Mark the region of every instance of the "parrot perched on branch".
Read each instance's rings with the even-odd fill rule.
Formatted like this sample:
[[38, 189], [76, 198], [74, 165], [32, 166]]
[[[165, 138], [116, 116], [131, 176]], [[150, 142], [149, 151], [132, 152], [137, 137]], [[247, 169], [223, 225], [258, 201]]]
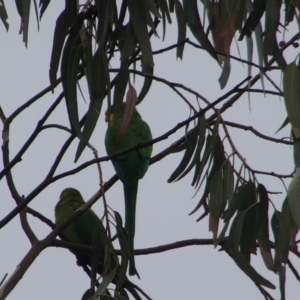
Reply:
[[[113, 251], [113, 246], [109, 238], [101, 221], [92, 209], [88, 209], [77, 218], [67, 227], [62, 232], [61, 238], [70, 242], [90, 246], [92, 246], [93, 240], [93, 235], [96, 228], [99, 230], [101, 238], [101, 245], [103, 245], [100, 250], [99, 257], [98, 273], [102, 275], [104, 268], [104, 260], [105, 254], [107, 255], [106, 247], [110, 247]], [[61, 192], [59, 201], [55, 207], [55, 223], [57, 226], [67, 219], [69, 217], [85, 203], [79, 191], [73, 188], [67, 188]], [[126, 278], [126, 276], [121, 287], [118, 284], [118, 271], [120, 267], [117, 256], [111, 253], [108, 268], [111, 269], [117, 268], [116, 277], [111, 281], [120, 288], [123, 296], [125, 292], [124, 289], [131, 293], [136, 300], [142, 300], [137, 291], [137, 290], [145, 296], [146, 298], [151, 300], [151, 298], [144, 293], [141, 289]], [[91, 264], [91, 255], [86, 252], [71, 250], [76, 256], [79, 263], [83, 263], [89, 265]]]
[[[151, 145], [127, 153], [112, 160], [113, 165], [116, 172], [123, 184], [125, 203], [125, 228], [128, 234], [129, 240], [130, 255], [129, 264], [129, 275], [138, 275], [135, 266], [133, 250], [134, 251], [135, 222], [136, 202], [138, 187], [138, 182], [145, 174], [148, 168], [151, 154], [152, 152], [152, 145]], [[113, 105], [106, 113], [106, 120], [108, 123], [108, 127], [105, 138], [105, 142], [106, 150], [109, 155], [125, 150], [138, 144], [152, 140], [151, 130], [146, 122], [142, 120], [140, 115], [135, 108], [129, 109], [127, 104], [124, 103], [118, 106]]]

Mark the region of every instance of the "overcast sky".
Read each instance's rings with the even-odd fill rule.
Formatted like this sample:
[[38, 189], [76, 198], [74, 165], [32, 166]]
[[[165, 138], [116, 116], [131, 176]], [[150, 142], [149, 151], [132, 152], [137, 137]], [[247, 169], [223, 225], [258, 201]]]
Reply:
[[[224, 252], [220, 252], [212, 246], [192, 246], [159, 254], [136, 257], [136, 264], [142, 280], [130, 277], [155, 300], [172, 299], [203, 299], [210, 300], [233, 299], [263, 299], [257, 288]], [[135, 247], [140, 249], [192, 238], [210, 238], [207, 218], [197, 223], [200, 212], [188, 216], [198, 202], [201, 192], [193, 198], [194, 190], [191, 186], [191, 175], [176, 183], [168, 184], [167, 180], [180, 161], [182, 154], [174, 154], [151, 166], [139, 186]], [[49, 85], [48, 73], [54, 25], [58, 15], [63, 8], [64, 1], [52, 1], [43, 18], [38, 33], [32, 6], [28, 48], [26, 49], [18, 32], [20, 24], [14, 1], [6, 1], [10, 27], [8, 34], [0, 24], [0, 103], [6, 116], [10, 115], [17, 107]], [[8, 298], [12, 300], [27, 299], [79, 299], [89, 286], [89, 279], [77, 265], [75, 258], [67, 249], [50, 248], [40, 255]], [[231, 75], [225, 91], [220, 89], [218, 82], [221, 69], [207, 53], [186, 46], [183, 61], [177, 60], [175, 50], [154, 57], [155, 61], [155, 75], [194, 89], [212, 102], [247, 76], [247, 66], [233, 62]], [[20, 195], [27, 195], [42, 181], [63, 143], [69, 136], [64, 132], [50, 128], [44, 131], [12, 171]], [[264, 96], [260, 94], [252, 94], [250, 112], [247, 95], [223, 115], [226, 120], [253, 126], [265, 134], [280, 138], [289, 135], [289, 127], [274, 135], [286, 117], [286, 113], [283, 100], [276, 96]], [[189, 116], [189, 108], [166, 84], [153, 82], [151, 90], [138, 109], [151, 128], [153, 137], [158, 137]], [[254, 169], [290, 174], [293, 169], [292, 148], [266, 142], [245, 131], [231, 130], [233, 137], [238, 149]], [[78, 174], [63, 179], [51, 185], [31, 202], [30, 206], [54, 221], [54, 207], [62, 190], [67, 187], [76, 187], [87, 200], [99, 189], [99, 178], [96, 166], [91, 166]], [[21, 228], [19, 218], [17, 217], [0, 231], [1, 250], [0, 261], [0, 279], [6, 273], [11, 274], [31, 246]], [[44, 113], [62, 90], [59, 86], [53, 94], [47, 94], [12, 123], [10, 134], [10, 158], [14, 156], [27, 139]], [[110, 207], [124, 215], [122, 183], [118, 182], [106, 194]], [[278, 179], [260, 176], [259, 180], [270, 190], [284, 194], [270, 197], [279, 210], [285, 195], [283, 185]], [[100, 156], [105, 155], [104, 140], [106, 127], [102, 110], [99, 122], [90, 142], [98, 151]], [[0, 219], [13, 209], [15, 204], [3, 179], [0, 183], [1, 204]], [[177, 23], [167, 27], [167, 36], [164, 42], [157, 38], [153, 38], [153, 50], [158, 50], [177, 41]], [[287, 299], [296, 299], [300, 292], [299, 285], [289, 270], [287, 276]], [[69, 126], [64, 101], [46, 124], [56, 123]], [[76, 166], [73, 162], [77, 145], [77, 140], [70, 148], [64, 161], [58, 170], [58, 174]], [[265, 268], [260, 257], [253, 257], [254, 265], [260, 273], [277, 286], [278, 278]], [[38, 220], [29, 217], [30, 223], [39, 238], [45, 237], [50, 229]], [[182, 130], [170, 138], [154, 146], [154, 156], [184, 134]], [[110, 162], [101, 164], [105, 182], [115, 173]], [[93, 158], [92, 152], [86, 148], [77, 165]], [[101, 200], [93, 208], [100, 217], [103, 213]], [[87, 109], [88, 104], [79, 98], [81, 114]], [[239, 43], [242, 58], [246, 59], [245, 44]], [[196, 108], [197, 104], [195, 97], [184, 93]], [[289, 53], [286, 57], [288, 62], [292, 61], [297, 53]], [[276, 299], [280, 299], [278, 287], [272, 294]], [[134, 87], [139, 90], [141, 82], [138, 78]], [[233, 54], [238, 55], [235, 44], [232, 46]], [[279, 73], [274, 78], [280, 84]]]

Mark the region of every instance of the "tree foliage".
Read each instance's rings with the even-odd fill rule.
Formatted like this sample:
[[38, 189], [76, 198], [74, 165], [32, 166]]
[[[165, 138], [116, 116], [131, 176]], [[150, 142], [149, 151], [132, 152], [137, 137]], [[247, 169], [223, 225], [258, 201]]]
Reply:
[[[199, 213], [198, 222], [207, 216], [212, 234], [211, 244], [221, 247], [259, 289], [265, 299], [272, 299], [266, 288], [276, 288], [271, 282], [259, 274], [251, 263], [251, 257], [257, 254], [258, 247], [267, 269], [279, 274], [281, 282], [285, 282], [285, 266], [289, 265], [294, 275], [300, 277], [288, 258], [289, 251], [300, 257], [297, 247], [296, 235], [300, 226], [299, 173], [300, 155], [300, 107], [299, 62], [296, 54], [293, 63], [287, 64], [284, 53], [286, 49], [297, 46], [300, 2], [295, 0], [278, 1], [264, 0], [245, 1], [227, 0], [213, 1], [181, 0], [95, 0], [79, 5], [77, 0], [66, 0], [64, 9], [57, 18], [54, 34], [49, 73], [50, 86], [41, 93], [19, 107], [8, 118], [0, 109], [3, 126], [3, 169], [0, 173], [0, 179], [5, 179], [17, 206], [0, 221], [0, 229], [7, 225], [16, 215], [20, 215], [24, 232], [32, 243], [32, 247], [12, 277], [2, 284], [0, 299], [5, 299], [26, 272], [38, 254], [49, 246], [60, 245], [75, 251], [85, 251], [82, 247], [61, 242], [55, 237], [82, 212], [75, 212], [66, 222], [55, 228], [51, 221], [27, 206], [37, 195], [55, 181], [81, 171], [88, 166], [94, 165], [138, 148], [157, 143], [165, 139], [181, 128], [185, 128], [185, 135], [151, 160], [152, 165], [172, 153], [182, 153], [182, 158], [177, 167], [170, 171], [169, 183], [178, 181], [192, 173], [192, 184], [200, 198], [191, 214]], [[127, 102], [137, 101], [137, 105], [145, 99], [153, 81], [161, 81], [171, 87], [191, 109], [190, 117], [183, 121], [163, 135], [149, 142], [137, 145], [120, 153], [87, 161], [67, 172], [56, 174], [68, 148], [74, 140], [79, 141], [74, 159], [76, 163], [86, 147], [91, 147], [89, 141], [96, 127], [103, 106], [120, 105], [127, 96]], [[219, 77], [220, 89], [225, 88], [231, 75], [231, 63], [233, 59], [247, 64], [247, 77], [221, 97], [210, 103], [199, 92], [155, 76], [154, 56], [176, 48], [176, 58], [180, 58], [184, 64], [185, 47], [191, 47], [208, 53], [212, 64], [219, 64], [222, 68]], [[246, 161], [237, 149], [229, 131], [229, 126], [251, 131], [257, 136], [266, 140], [294, 147], [295, 171], [280, 212], [272, 208], [269, 189], [258, 180], [257, 174], [276, 176], [281, 180], [290, 176], [256, 171]], [[45, 127], [45, 122], [64, 98], [71, 128], [67, 129], [69, 136], [59, 152], [45, 179], [26, 198], [20, 195], [12, 177], [11, 172]], [[253, 128], [224, 120], [223, 114], [247, 92], [259, 92], [284, 97], [287, 113], [287, 117], [281, 128], [291, 123], [292, 131], [290, 140], [278, 139], [261, 134]], [[11, 122], [47, 93], [56, 89], [61, 84], [64, 90], [41, 119], [37, 127], [15, 156], [9, 156], [9, 130]], [[29, 37], [28, 31], [32, 3], [39, 23], [53, 1], [41, 0], [38, 6], [35, 0], [16, 0], [16, 8], [21, 18], [23, 41], [27, 47]], [[162, 32], [162, 40], [168, 35], [168, 27], [172, 22], [177, 24], [177, 41], [158, 52], [152, 51], [152, 40]], [[121, 258], [126, 260], [126, 233], [122, 234], [122, 223], [118, 214], [111, 216], [104, 200], [106, 228], [110, 232], [109, 220], [114, 222], [121, 247]], [[47, 237], [39, 242], [27, 221], [27, 214], [32, 214], [54, 229]], [[274, 82], [272, 90], [265, 90], [264, 84], [269, 72], [279, 71], [283, 74], [283, 92]], [[238, 39], [237, 43], [246, 43], [247, 60], [232, 56], [230, 50], [234, 38]], [[83, 114], [78, 107], [78, 93], [83, 93], [80, 87], [82, 78], [86, 79], [88, 107]], [[88, 203], [86, 210], [111, 187], [118, 177], [114, 176], [106, 183], [101, 182], [101, 188]], [[198, 98], [201, 108], [196, 108], [180, 92], [180, 88]], [[0, 4], [0, 17], [5, 28], [9, 29], [4, 0]], [[296, 34], [287, 41], [278, 41], [280, 31], [284, 32], [289, 29]], [[137, 94], [131, 84], [136, 75], [144, 79]], [[113, 280], [108, 274], [104, 274], [100, 291], [105, 294], [107, 285]], [[115, 299], [127, 299], [125, 295], [119, 295], [116, 287]], [[263, 88], [257, 91], [252, 87], [260, 81]], [[88, 271], [90, 267], [82, 261], [83, 268]], [[284, 300], [284, 286], [279, 292]], [[258, 64], [253, 61], [253, 52], [257, 57]], [[259, 72], [252, 76], [254, 66]], [[92, 289], [100, 284], [93, 282]], [[88, 292], [82, 299], [88, 299]], [[131, 92], [126, 93], [129, 86]]]

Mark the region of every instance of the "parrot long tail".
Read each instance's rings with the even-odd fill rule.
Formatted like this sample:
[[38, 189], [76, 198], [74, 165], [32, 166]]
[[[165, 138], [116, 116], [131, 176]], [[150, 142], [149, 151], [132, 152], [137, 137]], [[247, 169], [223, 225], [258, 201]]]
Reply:
[[130, 186], [124, 183], [123, 185], [124, 189], [125, 201], [125, 228], [128, 234], [129, 240], [129, 248], [130, 252], [129, 255], [130, 256], [129, 263], [129, 275], [137, 275], [139, 278], [137, 271], [135, 267], [134, 254], [134, 244], [135, 226], [136, 204], [138, 185], [138, 180], [135, 185], [130, 185]]

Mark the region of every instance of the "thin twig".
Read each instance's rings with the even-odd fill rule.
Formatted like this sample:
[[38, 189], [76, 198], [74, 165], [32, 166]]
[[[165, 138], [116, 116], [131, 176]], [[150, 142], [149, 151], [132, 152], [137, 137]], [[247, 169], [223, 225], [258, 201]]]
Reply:
[[229, 126], [245, 130], [246, 131], [250, 131], [257, 136], [265, 140], [271, 141], [277, 143], [288, 145], [293, 145], [293, 142], [282, 139], [278, 139], [270, 137], [261, 133], [255, 129], [251, 126], [242, 125], [240, 124], [224, 120], [224, 123]]
[[238, 89], [237, 91], [249, 92], [254, 93], [270, 94], [272, 95], [283, 96], [283, 93], [281, 92], [277, 92], [269, 90], [257, 89], [246, 88], [244, 89]]
[[22, 228], [24, 232], [28, 238], [31, 243], [32, 244], [36, 243], [38, 240], [36, 236], [30, 226], [27, 219], [26, 208], [19, 212], [20, 216], [20, 219]]
[[[204, 245], [210, 246], [214, 244], [212, 239], [187, 239], [189, 240], [184, 240], [171, 243], [163, 245], [152, 247], [140, 249], [134, 249], [134, 255], [138, 255], [140, 256], [160, 253], [168, 251], [182, 248], [191, 246]], [[91, 252], [93, 247], [80, 244], [77, 244], [56, 239], [52, 241], [50, 246], [64, 248], [75, 251], [80, 251]], [[112, 250], [118, 255], [122, 255], [122, 254], [121, 250], [116, 249]]]
[[0, 283], [0, 288], [8, 275], [8, 273], [6, 273], [3, 277]]
[[[39, 120], [35, 129], [31, 135], [20, 150], [10, 162], [9, 159], [9, 141], [7, 136], [7, 140], [3, 143], [3, 155], [5, 158], [2, 159], [7, 159], [3, 169], [0, 173], [0, 180], [6, 175], [8, 171], [12, 168], [19, 162], [20, 162], [23, 155], [35, 139], [40, 132], [42, 126], [61, 101], [63, 98], [63, 93], [61, 93], [56, 100], [50, 107], [45, 114], [42, 119]], [[11, 119], [8, 118], [5, 123], [3, 131], [4, 134], [8, 135]]]
[[33, 209], [27, 206], [26, 208], [26, 212], [37, 218], [41, 221], [46, 224], [52, 229], [54, 229], [56, 227], [54, 223], [49, 219], [45, 217], [45, 216]]
[[287, 260], [287, 264], [291, 270], [297, 280], [300, 282], [300, 278], [299, 274], [296, 269], [293, 265], [289, 259]]

